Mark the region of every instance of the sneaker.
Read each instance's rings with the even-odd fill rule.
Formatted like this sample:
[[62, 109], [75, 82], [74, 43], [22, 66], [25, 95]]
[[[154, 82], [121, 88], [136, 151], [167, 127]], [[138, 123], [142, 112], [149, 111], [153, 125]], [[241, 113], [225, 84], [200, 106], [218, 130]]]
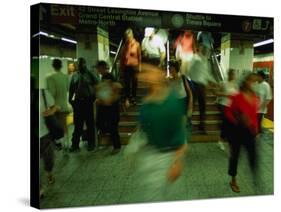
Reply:
[[69, 152], [79, 152], [80, 150], [80, 148], [78, 147], [74, 147], [72, 146], [69, 150]]
[[117, 154], [120, 152], [120, 148], [115, 148], [117, 149], [113, 149], [111, 153], [112, 155]]
[[229, 184], [233, 192], [238, 193], [240, 192], [240, 189], [236, 182], [231, 181]]
[[225, 150], [225, 146], [224, 146], [223, 142], [219, 141], [218, 142], [218, 146], [223, 152]]
[[55, 183], [55, 178], [51, 175], [50, 174], [47, 178], [48, 185], [51, 185]]
[[125, 102], [125, 107], [128, 108], [129, 108], [130, 104], [129, 100], [127, 98]]

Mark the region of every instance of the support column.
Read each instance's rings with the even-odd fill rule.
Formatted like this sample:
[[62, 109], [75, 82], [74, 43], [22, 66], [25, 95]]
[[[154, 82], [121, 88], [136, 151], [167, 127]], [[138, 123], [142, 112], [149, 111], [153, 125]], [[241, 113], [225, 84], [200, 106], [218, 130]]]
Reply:
[[98, 60], [104, 60], [109, 63], [110, 62], [109, 53], [109, 39], [108, 32], [105, 30], [101, 28], [97, 27], [97, 31], [91, 34], [89, 33], [84, 33], [78, 34], [77, 39], [77, 53], [76, 51], [77, 58], [81, 57], [85, 58], [87, 65], [88, 70], [93, 70], [93, 66], [95, 65]]
[[244, 36], [235, 36], [229, 33], [221, 38], [221, 62], [225, 76], [227, 77], [227, 72], [229, 68], [236, 69], [237, 73], [238, 78], [244, 71], [252, 71], [253, 69], [253, 60], [254, 54], [253, 41], [245, 38], [242, 37]]

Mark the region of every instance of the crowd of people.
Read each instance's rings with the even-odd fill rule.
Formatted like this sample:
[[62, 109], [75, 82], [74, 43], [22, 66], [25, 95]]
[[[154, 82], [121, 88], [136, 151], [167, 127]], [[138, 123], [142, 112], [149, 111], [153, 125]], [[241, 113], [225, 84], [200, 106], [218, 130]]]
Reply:
[[[143, 98], [138, 121], [138, 133], [144, 133], [146, 140], [144, 147], [143, 164], [148, 164], [144, 161], [149, 160], [149, 165], [145, 167], [153, 173], [161, 169], [160, 174], [163, 180], [154, 185], [157, 190], [168, 182], [174, 182], [181, 174], [184, 164], [184, 157], [188, 148], [187, 144], [190, 139], [192, 126], [191, 121], [194, 103], [198, 100], [200, 115], [200, 129], [202, 133], [207, 133], [205, 126], [206, 106], [206, 88], [211, 87], [218, 98], [218, 103], [222, 121], [219, 145], [224, 149], [224, 144], [220, 141], [228, 141], [230, 149], [229, 168], [228, 173], [231, 177], [230, 186], [234, 192], [240, 192], [236, 177], [240, 147], [244, 145], [248, 153], [251, 170], [256, 173], [257, 167], [256, 136], [262, 132], [261, 121], [267, 110], [267, 105], [272, 98], [270, 88], [266, 80], [266, 74], [262, 71], [255, 73], [251, 72], [241, 77], [239, 83], [236, 79], [237, 72], [231, 68], [228, 72], [228, 80], [218, 84], [211, 75], [209, 59], [213, 41], [209, 33], [203, 32], [198, 35], [199, 46], [192, 31], [183, 31], [176, 40], [174, 47], [176, 51], [175, 59], [168, 61], [170, 77], [166, 73], [165, 68], [166, 49], [163, 41], [156, 34], [154, 28], [146, 28], [145, 36], [141, 44], [135, 39], [132, 29], [127, 29], [124, 34], [124, 43], [121, 49], [120, 58], [120, 70], [123, 75], [124, 83], [120, 83], [109, 71], [108, 63], [100, 60], [96, 64], [96, 74], [88, 70], [85, 58], [78, 58], [77, 66], [71, 67], [71, 79], [65, 74], [61, 72], [62, 62], [58, 59], [53, 60], [53, 73], [46, 78], [47, 87], [40, 92], [40, 98], [47, 99], [48, 104], [44, 106], [42, 99], [40, 110], [40, 142], [42, 149], [41, 155], [45, 163], [45, 168], [49, 183], [54, 181], [52, 174], [54, 155], [51, 142], [53, 139], [57, 147], [66, 148], [68, 130], [66, 116], [73, 110], [73, 120], [74, 130], [72, 135], [70, 152], [78, 152], [80, 141], [83, 135], [88, 143], [87, 151], [91, 152], [96, 149], [96, 129], [103, 133], [109, 133], [113, 146], [112, 154], [119, 153], [121, 146], [118, 124], [120, 119], [121, 94], [124, 87], [125, 106], [136, 105], [137, 87], [139, 81], [146, 84], [149, 93]], [[43, 120], [54, 115], [62, 127], [65, 135], [55, 140], [50, 133], [49, 127]], [[97, 106], [94, 112], [94, 102]], [[71, 104], [71, 110], [67, 104]]]

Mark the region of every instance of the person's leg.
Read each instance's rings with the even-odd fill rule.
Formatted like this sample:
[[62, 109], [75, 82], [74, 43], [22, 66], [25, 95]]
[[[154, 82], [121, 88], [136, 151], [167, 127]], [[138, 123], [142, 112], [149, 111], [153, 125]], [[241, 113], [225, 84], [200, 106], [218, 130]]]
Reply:
[[111, 139], [112, 141], [113, 147], [115, 150], [119, 150], [121, 148], [120, 137], [118, 129], [118, 122], [113, 123], [115, 122], [111, 123], [110, 130]]
[[74, 127], [74, 131], [72, 137], [72, 142], [71, 151], [74, 151], [79, 149], [79, 145], [81, 134], [82, 136], [84, 120], [83, 119], [83, 112], [84, 108], [83, 103], [79, 102], [75, 102], [74, 105], [73, 109]]
[[50, 136], [45, 136], [41, 139], [40, 140], [40, 150], [41, 156], [43, 160], [44, 165], [44, 169], [46, 173], [47, 177], [48, 184], [50, 184], [54, 183], [54, 179], [52, 173], [52, 169], [53, 171], [55, 157], [53, 143]]
[[225, 149], [223, 142], [224, 141], [226, 140], [226, 131], [225, 127], [226, 123], [224, 113], [224, 106], [220, 104], [218, 104], [218, 108], [220, 112], [220, 115], [222, 123], [221, 122], [220, 128], [221, 132], [220, 130], [220, 139], [218, 141], [219, 148], [222, 150], [226, 150]]
[[130, 83], [130, 69], [127, 65], [124, 70], [124, 82], [125, 98], [125, 103], [127, 107], [129, 106], [130, 90], [131, 90]]
[[136, 100], [137, 86], [137, 79], [138, 67], [132, 67], [132, 77], [131, 75], [132, 79], [131, 77], [132, 83], [132, 92], [133, 104], [136, 104]]
[[232, 136], [233, 137], [229, 140], [230, 150], [230, 154], [229, 163], [228, 174], [232, 177], [231, 180], [230, 185], [233, 191], [236, 192], [240, 192], [240, 189], [238, 185], [237, 186], [236, 176], [237, 174], [238, 160], [240, 152], [240, 149], [241, 145], [239, 140], [237, 136], [235, 136], [235, 133], [239, 132], [237, 131], [233, 131]]
[[265, 114], [260, 113], [256, 114], [258, 115], [258, 133], [262, 133], [262, 122], [264, 115]]
[[247, 132], [247, 136], [244, 137], [243, 143], [247, 151], [249, 164], [252, 172], [255, 176], [256, 175], [257, 169], [257, 165], [256, 160], [257, 160], [256, 143], [255, 136], [253, 135], [249, 132]]
[[95, 146], [95, 132], [94, 117], [94, 113], [93, 102], [91, 101], [87, 102], [85, 102], [85, 118], [86, 124], [87, 130], [86, 128], [87, 133], [88, 143], [88, 150], [90, 151], [94, 150]]
[[200, 84], [197, 84], [198, 93], [197, 91], [198, 96], [198, 100], [200, 115], [200, 130], [206, 131], [205, 130], [205, 119], [206, 105], [206, 101], [205, 86]]

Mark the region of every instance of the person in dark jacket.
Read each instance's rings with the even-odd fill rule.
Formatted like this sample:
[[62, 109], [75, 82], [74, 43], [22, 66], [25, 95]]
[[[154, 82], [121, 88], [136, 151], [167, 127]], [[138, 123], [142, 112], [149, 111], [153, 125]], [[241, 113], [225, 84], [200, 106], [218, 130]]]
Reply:
[[84, 123], [86, 123], [86, 128], [88, 144], [88, 151], [93, 151], [95, 148], [95, 140], [94, 111], [93, 104], [95, 100], [95, 87], [97, 83], [97, 80], [92, 72], [89, 71], [86, 66], [86, 62], [84, 58], [78, 58], [78, 72], [74, 73], [71, 79], [69, 91], [69, 101], [73, 108], [74, 118], [74, 131], [72, 137], [72, 145], [70, 149], [71, 152], [79, 151], [79, 147], [80, 137], [82, 136]]
[[110, 133], [111, 139], [113, 146], [112, 154], [118, 153], [121, 147], [120, 138], [118, 130], [118, 125], [120, 118], [119, 103], [119, 99], [120, 95], [119, 94], [122, 87], [120, 83], [116, 82], [112, 74], [108, 72], [107, 63], [104, 61], [98, 61], [96, 66], [97, 70], [102, 76], [102, 81], [98, 84], [97, 89], [97, 126], [99, 130], [103, 133]]

